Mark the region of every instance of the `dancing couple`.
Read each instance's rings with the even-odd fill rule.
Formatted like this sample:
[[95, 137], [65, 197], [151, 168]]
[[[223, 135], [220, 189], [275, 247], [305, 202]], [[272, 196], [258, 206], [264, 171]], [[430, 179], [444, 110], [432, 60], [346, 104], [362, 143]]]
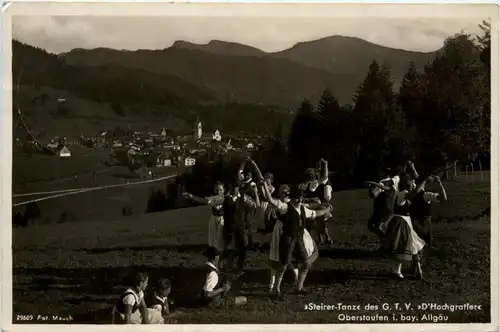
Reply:
[[[417, 279], [423, 279], [423, 274], [421, 263], [422, 252], [425, 246], [430, 246], [432, 239], [430, 219], [430, 204], [447, 200], [446, 192], [439, 176], [432, 176], [420, 177], [412, 162], [408, 162], [399, 174], [390, 176], [390, 170], [386, 171], [386, 177], [379, 182], [367, 181], [370, 188], [370, 197], [374, 198], [374, 211], [369, 220], [368, 228], [379, 236], [381, 244], [381, 253], [389, 255], [395, 261], [392, 272], [393, 276], [400, 280], [405, 280], [402, 271], [403, 262], [412, 262], [415, 275]], [[430, 192], [425, 190], [426, 184], [436, 181], [440, 188], [439, 193]]]

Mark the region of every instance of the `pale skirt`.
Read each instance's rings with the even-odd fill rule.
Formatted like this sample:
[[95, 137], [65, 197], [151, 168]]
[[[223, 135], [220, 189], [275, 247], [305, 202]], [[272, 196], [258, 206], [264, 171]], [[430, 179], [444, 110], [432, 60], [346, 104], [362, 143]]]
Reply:
[[223, 234], [224, 220], [223, 216], [217, 216], [211, 215], [208, 225], [208, 245], [216, 248], [222, 252], [224, 248], [224, 239]]
[[[281, 221], [277, 221], [274, 227], [273, 232], [271, 236], [271, 241], [270, 248], [269, 259], [274, 262], [279, 262], [279, 245], [280, 239], [282, 232], [283, 223]], [[314, 254], [317, 249], [316, 245], [312, 237], [308, 231], [304, 228], [303, 240], [308, 257], [310, 257]]]
[[268, 211], [269, 206], [269, 202], [265, 201], [262, 201], [256, 212], [255, 220], [257, 229], [258, 228], [264, 228], [265, 226], [265, 221], [266, 215]]
[[426, 244], [424, 240], [418, 236], [413, 228], [410, 216], [394, 215], [393, 217], [383, 223], [380, 227], [383, 232], [384, 230], [385, 236], [383, 242], [384, 247], [390, 251], [398, 260], [411, 260], [413, 255], [419, 254]]

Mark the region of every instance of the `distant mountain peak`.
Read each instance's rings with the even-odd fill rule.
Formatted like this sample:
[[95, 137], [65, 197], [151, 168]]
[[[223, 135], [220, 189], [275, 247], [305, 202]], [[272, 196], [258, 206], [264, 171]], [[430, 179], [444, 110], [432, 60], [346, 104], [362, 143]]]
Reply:
[[428, 54], [437, 52], [438, 50], [431, 52], [425, 52], [411, 51], [394, 47], [386, 46], [374, 43], [358, 37], [345, 36], [341, 35], [332, 35], [330, 36], [324, 37], [317, 39], [306, 41], [298, 42], [292, 47], [286, 50], [280, 51], [283, 52], [299, 47], [306, 47], [312, 45], [320, 46], [339, 47], [362, 47], [381, 48], [391, 50], [409, 52], [417, 54]]
[[202, 46], [202, 44], [198, 44], [182, 40], [176, 40], [171, 46], [171, 47], [175, 47], [192, 46]]
[[180, 40], [175, 41], [170, 48], [186, 49], [202, 51], [222, 55], [245, 56], [255, 56], [267, 54], [261, 50], [254, 47], [234, 42], [231, 42], [213, 39], [207, 43], [203, 44]]

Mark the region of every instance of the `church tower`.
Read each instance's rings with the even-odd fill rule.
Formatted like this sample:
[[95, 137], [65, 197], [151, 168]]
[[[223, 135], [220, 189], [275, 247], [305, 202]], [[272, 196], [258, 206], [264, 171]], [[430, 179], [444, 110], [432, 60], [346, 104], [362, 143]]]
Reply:
[[200, 140], [202, 136], [202, 124], [198, 117], [195, 123], [194, 134], [194, 139], [196, 140]]

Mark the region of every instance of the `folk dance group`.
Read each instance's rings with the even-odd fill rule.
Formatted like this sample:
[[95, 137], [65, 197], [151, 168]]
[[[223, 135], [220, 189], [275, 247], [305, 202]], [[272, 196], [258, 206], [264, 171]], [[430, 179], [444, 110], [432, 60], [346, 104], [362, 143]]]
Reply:
[[[275, 191], [273, 184], [273, 175], [269, 173], [263, 175], [256, 163], [248, 157], [240, 167], [236, 183], [226, 193], [224, 185], [220, 183], [215, 184], [215, 196], [201, 198], [185, 193], [186, 197], [196, 202], [212, 205], [212, 215], [209, 222], [208, 243], [212, 251], [222, 256], [217, 268], [230, 270], [243, 271], [248, 249], [253, 246], [252, 235], [252, 224], [256, 225], [260, 233], [271, 233], [269, 256], [271, 271], [269, 291], [275, 298], [281, 298], [281, 284], [287, 267], [292, 267], [295, 278], [295, 292], [304, 293], [304, 282], [311, 266], [318, 257], [318, 248], [309, 230], [316, 230], [322, 243], [331, 243], [325, 220], [331, 218], [332, 207], [329, 203], [331, 196], [331, 186], [328, 180], [328, 163], [322, 159], [319, 171], [312, 169], [307, 171], [309, 179], [296, 188], [285, 184], [280, 186], [277, 197], [272, 196]], [[253, 182], [253, 174], [257, 174], [257, 182]], [[207, 284], [206, 291], [211, 291], [211, 285]], [[232, 252], [236, 253], [234, 266]]]
[[[247, 157], [240, 167], [236, 183], [227, 189], [222, 182], [215, 183], [213, 196], [203, 198], [186, 193], [185, 197], [201, 204], [211, 205], [212, 209], [208, 230], [208, 247], [203, 254], [207, 258], [205, 284], [200, 291], [201, 304], [206, 305], [219, 298], [231, 288], [228, 276], [240, 275], [245, 265], [247, 251], [252, 245], [252, 224], [256, 224], [259, 232], [271, 234], [269, 255], [270, 271], [269, 294], [276, 299], [283, 299], [281, 286], [286, 269], [291, 266], [295, 278], [294, 291], [298, 294], [305, 294], [304, 283], [311, 267], [318, 257], [318, 246], [310, 233], [316, 233], [320, 244], [332, 244], [327, 225], [332, 216], [331, 194], [332, 188], [329, 180], [328, 163], [321, 158], [318, 168], [306, 170], [307, 180], [297, 186], [281, 184], [274, 198], [273, 175], [269, 173], [263, 175], [255, 162]], [[368, 222], [368, 228], [380, 237], [380, 253], [391, 257], [395, 262], [392, 273], [397, 280], [405, 280], [401, 270], [404, 262], [411, 261], [417, 278], [423, 277], [420, 259], [425, 245], [430, 246], [432, 241], [430, 204], [446, 200], [447, 195], [439, 176], [419, 177], [413, 162], [408, 162], [397, 175], [388, 170], [381, 181], [368, 181], [369, 194], [373, 201], [373, 212]], [[147, 276], [141, 273], [137, 278], [137, 285], [127, 291], [116, 307], [124, 320], [131, 323], [161, 324], [168, 304], [165, 294], [171, 291], [169, 287], [157, 287], [152, 302], [159, 305], [156, 309], [146, 307], [142, 293], [147, 284]], [[426, 191], [425, 186], [434, 180], [439, 186], [439, 193]], [[253, 174], [257, 175], [257, 182], [253, 182]]]

